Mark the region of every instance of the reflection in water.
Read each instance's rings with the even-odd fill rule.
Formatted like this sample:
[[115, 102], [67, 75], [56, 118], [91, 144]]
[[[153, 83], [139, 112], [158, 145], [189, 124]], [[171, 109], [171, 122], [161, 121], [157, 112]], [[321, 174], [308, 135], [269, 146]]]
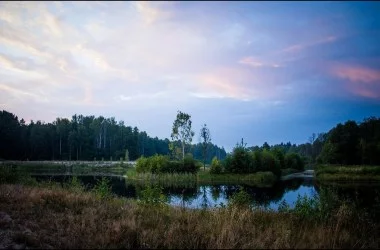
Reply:
[[[255, 205], [270, 208], [276, 210], [281, 201], [285, 200], [290, 206], [294, 205], [298, 195], [312, 197], [320, 192], [321, 185], [317, 183], [312, 178], [296, 179], [278, 182], [273, 187], [256, 187], [245, 185], [207, 185], [187, 187], [162, 187], [163, 192], [168, 198], [170, 204], [176, 206], [183, 206], [191, 208], [203, 208], [218, 207], [222, 205], [227, 205], [231, 196], [242, 188], [250, 195]], [[329, 185], [329, 187], [335, 189], [339, 197], [346, 199], [360, 207], [371, 207], [380, 205], [380, 186], [346, 185], [347, 186], [337, 185]], [[129, 198], [135, 198], [139, 199], [141, 191], [145, 189], [145, 184], [128, 183], [123, 177], [111, 177], [112, 188], [112, 192], [117, 195]], [[91, 189], [101, 177], [99, 176], [78, 176], [78, 179], [85, 185], [87, 189]], [[50, 180], [62, 183], [69, 180], [70, 176], [36, 176], [37, 180]], [[380, 211], [379, 207], [376, 211]]]

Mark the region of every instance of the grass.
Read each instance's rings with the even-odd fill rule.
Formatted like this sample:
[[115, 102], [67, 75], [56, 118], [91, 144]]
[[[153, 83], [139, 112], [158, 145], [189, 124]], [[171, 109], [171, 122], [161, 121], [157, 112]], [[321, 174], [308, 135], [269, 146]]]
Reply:
[[211, 174], [206, 168], [206, 171], [200, 171], [196, 174], [177, 173], [169, 174], [136, 173], [135, 168], [129, 168], [126, 174], [128, 182], [129, 181], [144, 183], [159, 184], [163, 186], [193, 186], [197, 184], [244, 184], [258, 186], [271, 186], [277, 181], [277, 177], [273, 173], [269, 172], [258, 172], [254, 174]]
[[[51, 182], [36, 183], [32, 178], [13, 171], [9, 168], [0, 168], [0, 217], [1, 237], [0, 248], [14, 247], [39, 248], [170, 248], [178, 249], [189, 248], [246, 248], [250, 249], [255, 248], [380, 248], [380, 226], [378, 221], [349, 203], [340, 201], [334, 196], [321, 194], [319, 200], [298, 197], [294, 210], [285, 205], [279, 212], [263, 209], [244, 206], [247, 198], [244, 192], [240, 192], [232, 200], [236, 201], [225, 207], [203, 210], [170, 207], [165, 203], [165, 199], [159, 189], [151, 187], [142, 191], [143, 197], [142, 201], [138, 201], [115, 197], [111, 193], [106, 179], [101, 179], [92, 191], [86, 191], [76, 177], [64, 185]], [[6, 220], [7, 215], [12, 219]]]
[[197, 183], [197, 176], [194, 174], [187, 173], [183, 173], [163, 174], [141, 173], [136, 173], [135, 169], [129, 169], [127, 172], [127, 180], [125, 181], [146, 184], [157, 184], [161, 186], [182, 186], [186, 187], [195, 186]]
[[231, 184], [229, 183], [238, 184], [244, 184], [258, 186], [271, 186], [276, 182], [277, 178], [272, 172], [259, 172], [252, 174], [225, 174], [227, 173], [219, 174], [211, 174], [207, 172], [199, 172], [197, 176], [198, 182], [201, 183], [224, 184]]
[[0, 188], [0, 210], [12, 217], [12, 223], [2, 223], [2, 230], [6, 230], [4, 242], [13, 242], [24, 245], [29, 248], [170, 248], [174, 249], [195, 248], [226, 248], [230, 249], [257, 248], [378, 248], [380, 245], [378, 224], [362, 219], [343, 206], [332, 212], [331, 219], [323, 221], [304, 219], [294, 212], [276, 212], [264, 210], [253, 210], [242, 207], [230, 207], [207, 210], [195, 210], [162, 206], [143, 206], [134, 201], [112, 197], [105, 201], [101, 199], [94, 193], [81, 191], [73, 192], [67, 189], [55, 187], [27, 187], [29, 186], [2, 184]]
[[75, 175], [86, 175], [97, 174], [99, 175], [104, 174], [125, 175], [127, 171], [131, 166], [126, 163], [119, 163], [111, 165], [103, 165], [102, 163], [92, 162], [74, 162], [59, 162], [55, 163], [51, 162], [9, 162], [3, 163], [1, 167], [11, 167], [20, 172], [32, 174], [62, 174], [69, 173]]
[[380, 181], [380, 166], [348, 166], [326, 165], [318, 165], [315, 170], [315, 175], [317, 180], [326, 182], [331, 181]]

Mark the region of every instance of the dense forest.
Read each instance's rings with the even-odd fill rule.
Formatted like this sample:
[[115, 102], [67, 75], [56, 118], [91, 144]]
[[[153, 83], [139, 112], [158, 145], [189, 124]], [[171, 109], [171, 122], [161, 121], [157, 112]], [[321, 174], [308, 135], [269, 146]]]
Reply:
[[[101, 117], [76, 115], [72, 116], [71, 120], [64, 118], [57, 118], [53, 123], [44, 123], [40, 121], [34, 122], [33, 120], [27, 125], [23, 119], [19, 120], [17, 116], [4, 110], [0, 112], [0, 159], [11, 160], [98, 160], [104, 159], [105, 160], [120, 160], [121, 157], [125, 158], [127, 149], [129, 160], [135, 160], [141, 156], [151, 156], [156, 154], [165, 155], [170, 154], [169, 146], [170, 142], [169, 139], [163, 139], [153, 138], [147, 135], [146, 131], [141, 131], [136, 127], [126, 126], [123, 121], [116, 122], [115, 118], [107, 118]], [[227, 151], [209, 142], [206, 162], [210, 162], [215, 155], [220, 159], [224, 159]], [[202, 151], [202, 145], [200, 143], [187, 146], [186, 152], [191, 153], [195, 159], [203, 160]], [[180, 144], [178, 141], [174, 144]]]
[[376, 165], [380, 164], [380, 118], [370, 117], [365, 119], [360, 123], [350, 120], [343, 124], [341, 123], [338, 124], [326, 133], [313, 134], [309, 139], [307, 143], [296, 145], [289, 142], [285, 144], [283, 143], [271, 146], [265, 143], [260, 147], [256, 146], [248, 148], [252, 151], [255, 151], [265, 149], [279, 149], [286, 153], [297, 153], [302, 156], [304, 161], [307, 163], [323, 163], [349, 165]]
[[[0, 112], [0, 159], [13, 160], [92, 160], [96, 159], [117, 160], [124, 156], [128, 149], [129, 160], [135, 160], [142, 156], [148, 157], [156, 154], [163, 155], [174, 155], [170, 150], [171, 141], [167, 138], [163, 139], [149, 137], [145, 131], [141, 131], [136, 127], [126, 126], [123, 121], [116, 122], [115, 118], [75, 115], [70, 120], [65, 118], [57, 118], [53, 123], [44, 123], [39, 121], [26, 124], [23, 119], [19, 120], [17, 116], [4, 110]], [[350, 165], [355, 164], [367, 164], [371, 165], [380, 164], [380, 118], [371, 117], [365, 119], [360, 123], [353, 121], [348, 121], [343, 124], [340, 123], [326, 133], [312, 134], [306, 143], [296, 145], [289, 142], [273, 145], [265, 143], [261, 146], [246, 147], [250, 151], [280, 149], [284, 154], [297, 153], [302, 157], [305, 163], [325, 163]], [[225, 150], [209, 142], [206, 162], [210, 163], [214, 155], [222, 161], [227, 155]], [[187, 145], [186, 152], [192, 154], [195, 159], [202, 160], [202, 143]], [[176, 140], [175, 145], [178, 150], [180, 142]]]

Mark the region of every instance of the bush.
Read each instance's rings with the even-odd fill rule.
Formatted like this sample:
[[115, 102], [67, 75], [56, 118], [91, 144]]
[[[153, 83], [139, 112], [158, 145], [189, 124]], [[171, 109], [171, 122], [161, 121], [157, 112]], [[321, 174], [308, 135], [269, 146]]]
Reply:
[[157, 206], [166, 205], [166, 204], [168, 201], [167, 197], [162, 193], [162, 188], [161, 188], [157, 186], [151, 187], [153, 186], [146, 186], [146, 188], [142, 190], [140, 194], [140, 198], [139, 203], [145, 205], [153, 206]]
[[218, 159], [216, 158], [218, 157], [214, 157], [212, 160], [210, 169], [210, 173], [213, 174], [220, 174], [222, 171], [222, 167]]
[[276, 176], [280, 176], [281, 174], [280, 164], [279, 160], [277, 160], [272, 152], [265, 150], [262, 153], [261, 171], [269, 171], [273, 172]]
[[148, 163], [148, 159], [143, 156], [139, 158], [138, 158], [136, 162], [136, 172], [140, 173], [145, 172], [150, 172], [149, 166]]
[[102, 177], [101, 179], [96, 182], [98, 183], [94, 186], [93, 190], [98, 197], [102, 199], [107, 199], [112, 197], [112, 195], [110, 181], [108, 178]]
[[286, 168], [291, 168], [299, 170], [304, 170], [304, 163], [302, 159], [298, 154], [294, 153], [290, 153], [285, 156], [285, 162]]
[[238, 146], [239, 147], [235, 147], [232, 153], [231, 158], [226, 166], [226, 171], [232, 173], [248, 173], [250, 168], [251, 160], [250, 154], [249, 153], [244, 147]]
[[182, 161], [170, 161], [168, 156], [159, 155], [155, 155], [147, 158], [141, 157], [137, 160], [136, 167], [136, 172], [141, 173], [148, 172], [156, 174], [167, 173], [196, 173], [202, 165], [200, 162], [194, 160], [191, 155], [186, 155]]
[[183, 159], [183, 168], [181, 172], [192, 173], [196, 173], [199, 169], [199, 164], [194, 160], [192, 156], [188, 155]]
[[236, 193], [235, 192], [229, 200], [229, 206], [243, 207], [247, 207], [251, 206], [252, 199], [248, 193], [244, 191], [242, 187], [240, 187], [240, 191]]

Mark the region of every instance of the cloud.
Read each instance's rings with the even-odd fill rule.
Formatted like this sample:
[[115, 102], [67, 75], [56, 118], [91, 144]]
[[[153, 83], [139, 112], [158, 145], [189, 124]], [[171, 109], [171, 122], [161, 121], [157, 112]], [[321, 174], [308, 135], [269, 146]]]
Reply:
[[293, 45], [282, 50], [282, 52], [291, 53], [300, 51], [305, 49], [311, 47], [327, 43], [329, 43], [333, 42], [337, 40], [337, 37], [335, 36], [328, 36], [328, 37], [311, 42]]
[[379, 85], [380, 81], [380, 70], [376, 70], [359, 66], [347, 65], [336, 65], [338, 66], [334, 66], [331, 70], [333, 75], [343, 79], [346, 79], [353, 82], [373, 83], [377, 82]]
[[238, 63], [246, 65], [253, 67], [268, 67], [275, 68], [282, 67], [278, 64], [273, 64], [262, 62], [253, 57], [244, 57], [246, 58], [242, 58]]
[[360, 96], [367, 98], [373, 98], [375, 99], [380, 98], [380, 70], [376, 70], [371, 68], [355, 65], [336, 64], [331, 67], [330, 71], [332, 75], [343, 80], [345, 84], [347, 90], [351, 93], [355, 95]]

